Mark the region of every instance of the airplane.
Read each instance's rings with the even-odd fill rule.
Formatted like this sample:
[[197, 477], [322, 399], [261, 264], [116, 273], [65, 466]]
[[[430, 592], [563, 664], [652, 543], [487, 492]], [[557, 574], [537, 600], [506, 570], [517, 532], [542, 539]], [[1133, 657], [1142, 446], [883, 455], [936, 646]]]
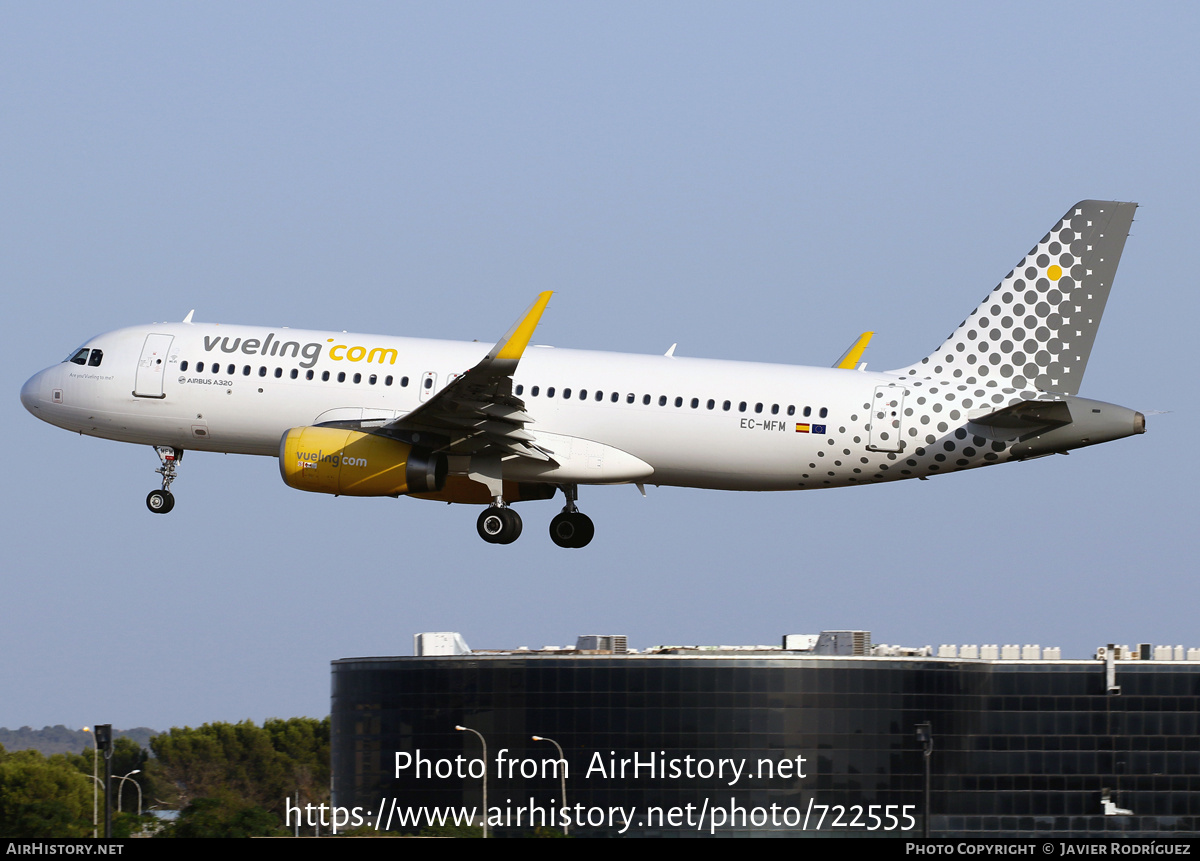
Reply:
[[172, 486], [185, 450], [276, 456], [283, 481], [292, 488], [334, 495], [407, 497], [482, 505], [477, 532], [488, 543], [509, 544], [519, 537], [523, 524], [512, 504], [564, 494], [565, 506], [550, 522], [551, 539], [562, 548], [582, 548], [592, 540], [595, 525], [577, 506], [580, 485], [653, 485], [752, 491], [824, 489], [931, 476], [1067, 451], [1145, 432], [1145, 417], [1134, 410], [1077, 396], [1137, 204], [1087, 200], [1073, 206], [931, 355], [896, 370], [872, 373], [859, 361], [873, 333], [865, 331], [830, 368], [690, 358], [667, 354], [649, 356], [529, 346], [552, 292], [544, 292], [490, 350], [465, 342], [201, 323], [192, 320], [122, 329], [93, 337], [58, 364], [36, 373], [22, 388], [21, 402], [37, 418], [74, 432], [154, 447], [162, 483], [145, 500], [151, 513], [166, 514], [175, 506]]

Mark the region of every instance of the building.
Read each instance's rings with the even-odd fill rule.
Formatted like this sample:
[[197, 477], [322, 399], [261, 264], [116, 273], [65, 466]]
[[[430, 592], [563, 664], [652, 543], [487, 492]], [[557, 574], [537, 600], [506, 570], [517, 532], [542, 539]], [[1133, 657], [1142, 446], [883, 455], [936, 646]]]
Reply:
[[781, 646], [658, 647], [635, 653], [619, 636], [580, 637], [575, 647], [472, 652], [457, 634], [418, 634], [415, 657], [349, 658], [333, 662], [333, 803], [378, 814], [386, 810], [395, 831], [401, 817], [481, 808], [483, 787], [482, 740], [487, 743], [488, 808], [501, 817], [498, 835], [561, 825], [562, 774], [551, 738], [561, 746], [568, 771], [565, 790], [572, 834], [649, 836], [750, 835], [920, 836], [925, 825], [925, 746], [917, 728], [928, 723], [930, 826], [932, 836], [1194, 835], [1200, 825], [1200, 649], [1106, 646], [1088, 660], [1062, 660], [1057, 649], [1012, 645], [906, 648], [872, 644], [869, 631], [786, 636]]

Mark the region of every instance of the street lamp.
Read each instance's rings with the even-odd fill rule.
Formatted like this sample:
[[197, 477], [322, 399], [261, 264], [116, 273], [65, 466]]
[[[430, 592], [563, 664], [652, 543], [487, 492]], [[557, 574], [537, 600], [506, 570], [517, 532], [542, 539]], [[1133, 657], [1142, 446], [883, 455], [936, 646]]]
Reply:
[[98, 838], [98, 789], [99, 779], [97, 775], [98, 769], [98, 748], [95, 735], [91, 728], [85, 726], [80, 730], [91, 735], [93, 742], [94, 751], [93, 774], [94, 785], [93, 810], [93, 839]]
[[[564, 811], [567, 807], [566, 788], [566, 761], [561, 746], [555, 740], [548, 738], [534, 735], [531, 740], [538, 741], [547, 741], [553, 744], [556, 748], [558, 752], [560, 762], [564, 763], [560, 773], [561, 777], [562, 807]], [[565, 818], [562, 826], [564, 836], [568, 835], [568, 819]]]
[[481, 743], [483, 752], [483, 763], [484, 767], [482, 788], [483, 796], [483, 835], [484, 839], [488, 836], [487, 823], [487, 777], [488, 767], [486, 742], [481, 733], [471, 728], [459, 725], [455, 725], [455, 731], [467, 731], [476, 735], [479, 739]]
[[[132, 775], [141, 773], [141, 769], [136, 769], [119, 778], [120, 782], [118, 790], [118, 812], [122, 812], [122, 798], [123, 784], [125, 780], [130, 779]], [[138, 791], [138, 814], [139, 818], [141, 814], [142, 796], [140, 786], [135, 779], [134, 784]]]
[[923, 837], [927, 839], [930, 837], [931, 793], [931, 757], [933, 749], [933, 740], [931, 722], [924, 722], [916, 725], [916, 737], [923, 747], [924, 769], [924, 818]]

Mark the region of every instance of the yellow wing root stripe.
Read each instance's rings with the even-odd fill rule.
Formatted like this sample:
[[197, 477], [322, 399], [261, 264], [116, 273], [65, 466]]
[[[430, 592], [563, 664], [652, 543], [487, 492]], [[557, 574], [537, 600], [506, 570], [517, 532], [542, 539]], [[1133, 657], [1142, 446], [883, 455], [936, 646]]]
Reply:
[[863, 332], [854, 343], [839, 359], [833, 367], [841, 369], [855, 369], [865, 350], [875, 333], [873, 332]]
[[518, 322], [504, 335], [496, 346], [494, 357], [498, 359], [519, 360], [528, 344], [552, 295], [553, 291], [546, 291], [539, 294], [537, 299], [530, 307]]

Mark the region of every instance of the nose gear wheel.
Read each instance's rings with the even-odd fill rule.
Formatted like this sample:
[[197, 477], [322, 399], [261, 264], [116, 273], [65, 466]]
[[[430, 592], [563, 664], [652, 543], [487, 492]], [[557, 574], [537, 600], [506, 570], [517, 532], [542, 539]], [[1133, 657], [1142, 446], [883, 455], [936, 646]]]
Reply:
[[169, 513], [173, 509], [175, 502], [174, 498], [169, 489], [170, 485], [177, 478], [176, 471], [178, 462], [182, 460], [183, 450], [167, 446], [154, 446], [154, 450], [160, 459], [161, 467], [154, 471], [162, 476], [162, 486], [160, 490], [153, 491], [147, 496], [146, 503], [147, 507], [152, 513], [161, 514]]

